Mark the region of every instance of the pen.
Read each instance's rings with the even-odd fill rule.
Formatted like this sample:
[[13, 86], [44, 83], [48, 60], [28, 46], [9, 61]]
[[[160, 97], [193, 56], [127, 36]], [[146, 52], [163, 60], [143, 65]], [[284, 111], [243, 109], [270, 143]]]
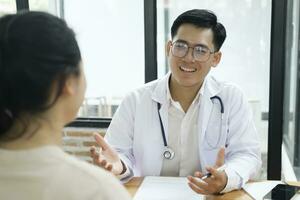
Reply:
[[[226, 169], [226, 165], [225, 164], [220, 167], [216, 169], [218, 170], [216, 171], [224, 171]], [[210, 177], [212, 175], [210, 172], [206, 174], [201, 178], [203, 180]]]

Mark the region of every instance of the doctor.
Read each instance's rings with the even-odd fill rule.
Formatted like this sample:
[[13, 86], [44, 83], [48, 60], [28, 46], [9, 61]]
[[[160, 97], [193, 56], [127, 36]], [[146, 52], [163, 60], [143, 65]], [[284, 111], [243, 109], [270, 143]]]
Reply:
[[[171, 40], [166, 43], [166, 52], [170, 67], [170, 73], [161, 79], [149, 83], [127, 95], [119, 107], [112, 120], [104, 140], [96, 133], [95, 138], [102, 150], [99, 155], [94, 147], [90, 148], [94, 163], [111, 171], [125, 181], [134, 176], [187, 176], [190, 187], [196, 192], [202, 194], [210, 194], [229, 191], [240, 188], [260, 170], [261, 163], [258, 137], [247, 100], [239, 88], [229, 83], [220, 82], [207, 74], [212, 67], [216, 67], [220, 61], [222, 55], [220, 49], [226, 37], [225, 27], [217, 21], [217, 17], [211, 11], [194, 9], [184, 12], [175, 20], [171, 28]], [[209, 171], [212, 176], [201, 181], [195, 177], [201, 177]], [[218, 171], [215, 169], [225, 163], [226, 167], [225, 171]]]

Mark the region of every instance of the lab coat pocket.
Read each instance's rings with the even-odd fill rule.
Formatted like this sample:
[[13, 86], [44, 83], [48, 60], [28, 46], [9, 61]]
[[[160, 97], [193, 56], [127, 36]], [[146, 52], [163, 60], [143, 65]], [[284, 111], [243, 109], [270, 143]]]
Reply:
[[206, 172], [207, 172], [205, 168], [206, 167], [211, 167], [215, 165], [217, 158], [217, 154], [218, 156], [219, 149], [215, 148], [216, 149], [204, 149], [203, 154], [204, 158], [203, 158], [204, 160], [202, 164], [203, 164], [203, 171]]
[[225, 146], [225, 137], [223, 121], [221, 118], [221, 116], [209, 121], [206, 129], [203, 143], [204, 145], [204, 149], [212, 150], [213, 149], [218, 149], [223, 146]]

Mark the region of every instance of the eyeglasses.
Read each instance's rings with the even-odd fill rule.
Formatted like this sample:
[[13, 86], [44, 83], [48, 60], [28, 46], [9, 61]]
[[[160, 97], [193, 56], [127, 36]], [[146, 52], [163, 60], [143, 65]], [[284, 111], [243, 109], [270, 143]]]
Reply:
[[211, 50], [207, 47], [202, 45], [197, 45], [193, 47], [190, 47], [186, 42], [180, 41], [176, 41], [172, 43], [171, 51], [174, 56], [177, 57], [182, 58], [186, 56], [189, 50], [189, 48], [192, 48], [193, 50], [193, 58], [198, 61], [201, 62], [205, 62], [209, 59], [210, 55], [216, 53], [213, 51], [209, 51]]

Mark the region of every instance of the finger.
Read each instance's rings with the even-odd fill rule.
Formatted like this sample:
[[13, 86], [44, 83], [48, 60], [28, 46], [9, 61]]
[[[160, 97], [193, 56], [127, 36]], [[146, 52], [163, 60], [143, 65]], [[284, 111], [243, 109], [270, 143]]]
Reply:
[[95, 139], [98, 145], [104, 150], [109, 149], [110, 148], [108, 144], [107, 144], [102, 136], [97, 133], [93, 133]]
[[208, 170], [207, 171], [212, 174], [210, 178], [215, 180], [216, 179], [220, 179], [228, 181], [227, 180], [227, 175], [225, 171], [220, 171], [217, 169], [210, 167], [206, 169]]
[[97, 154], [96, 147], [92, 146], [90, 149], [90, 155], [92, 158], [96, 156]]
[[197, 170], [194, 174], [195, 177], [201, 178], [205, 175], [204, 174], [198, 171]]
[[106, 169], [107, 161], [105, 160], [101, 160], [103, 161], [100, 161], [101, 166], [105, 167]]
[[[196, 171], [194, 175], [196, 177], [201, 179], [205, 174], [202, 173], [198, 171]], [[202, 181], [207, 182], [205, 183], [210, 184], [212, 179], [210, 177], [208, 178], [202, 179]]]
[[99, 159], [99, 154], [97, 152], [95, 147], [92, 147], [90, 150], [90, 156], [93, 160], [93, 163], [96, 164]]
[[218, 153], [215, 165], [215, 167], [219, 167], [223, 165], [225, 162], [225, 148], [223, 147], [221, 147]]
[[205, 191], [208, 191], [209, 188], [207, 187], [209, 187], [208, 184], [200, 179], [200, 180], [197, 178], [190, 176], [187, 177], [190, 182], [199, 188]]
[[108, 164], [108, 167], [107, 165], [106, 170], [111, 171], [112, 171], [113, 166], [111, 165], [113, 164]]
[[[211, 171], [206, 170], [211, 174], [209, 176], [204, 178], [203, 180], [202, 178], [204, 176], [207, 174], [203, 174], [203, 175], [201, 178], [201, 180], [207, 184], [209, 185], [215, 181], [215, 177], [209, 172]], [[206, 169], [208, 169], [207, 167]]]
[[101, 159], [100, 155], [97, 153], [93, 156], [93, 160], [94, 164], [95, 164], [101, 167], [105, 168], [106, 167], [107, 161], [105, 159]]
[[91, 146], [93, 147], [90, 147], [90, 151], [91, 153], [96, 151], [96, 147], [95, 146]]
[[197, 187], [197, 186], [190, 182], [188, 182], [189, 187], [194, 191], [199, 194], [206, 195], [208, 195], [208, 193], [202, 189]]
[[196, 185], [191, 182], [188, 182], [189, 187], [194, 191], [199, 194], [208, 195], [208, 193], [204, 190], [201, 188], [200, 188]]
[[206, 168], [208, 172], [212, 174], [211, 178], [210, 176], [211, 179], [218, 178], [221, 176], [220, 170], [219, 172], [217, 169], [210, 167], [208, 167]]
[[99, 154], [94, 154], [92, 155], [93, 161], [93, 163], [100, 166], [100, 161]]
[[208, 190], [211, 194], [216, 193], [222, 191], [225, 187], [227, 183], [227, 176], [225, 172], [223, 171], [219, 171], [216, 169], [208, 166], [207, 171], [212, 174], [209, 178], [202, 180], [204, 181], [208, 184], [209, 188], [209, 190]]

